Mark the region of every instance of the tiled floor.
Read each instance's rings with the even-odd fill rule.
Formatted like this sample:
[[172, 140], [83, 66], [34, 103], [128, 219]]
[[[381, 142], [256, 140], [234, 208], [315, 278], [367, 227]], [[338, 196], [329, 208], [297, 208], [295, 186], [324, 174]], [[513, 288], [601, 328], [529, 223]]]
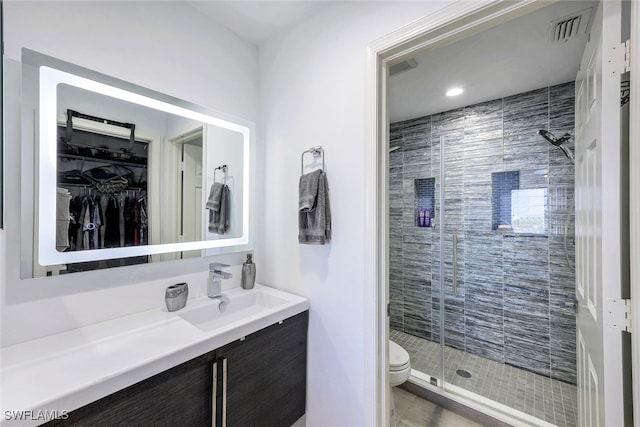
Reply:
[[[472, 392], [561, 427], [576, 427], [577, 394], [575, 386], [558, 381], [504, 364], [496, 362], [455, 349], [446, 346], [445, 351], [446, 368], [445, 373], [447, 383], [461, 387]], [[391, 329], [390, 338], [407, 350], [410, 355], [412, 368], [428, 375], [439, 375], [441, 358], [439, 344]], [[460, 369], [466, 370], [471, 374], [471, 378], [464, 378], [455, 372]]]
[[472, 421], [462, 416], [441, 407], [433, 403], [416, 396], [398, 387], [393, 387], [393, 396], [395, 400], [396, 422], [396, 427], [482, 427], [482, 425]]

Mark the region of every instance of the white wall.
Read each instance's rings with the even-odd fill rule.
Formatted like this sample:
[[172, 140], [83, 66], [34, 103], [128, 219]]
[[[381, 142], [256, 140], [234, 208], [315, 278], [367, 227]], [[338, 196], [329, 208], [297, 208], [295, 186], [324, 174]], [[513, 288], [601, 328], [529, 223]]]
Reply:
[[[369, 214], [364, 207], [364, 151], [376, 148], [364, 146], [365, 118], [365, 56], [367, 44], [412, 21], [443, 7], [445, 2], [400, 3], [396, 2], [348, 2], [327, 7], [300, 25], [272, 39], [260, 47], [260, 111], [259, 144], [264, 150], [258, 154], [264, 157], [264, 197], [259, 202], [256, 258], [259, 282], [311, 298], [309, 341], [307, 413], [307, 426], [373, 426], [374, 404], [365, 398], [371, 391], [363, 389], [375, 372], [365, 372], [365, 361], [373, 357], [364, 346], [365, 336], [374, 320], [364, 317], [364, 290], [376, 284], [364, 282], [364, 218]], [[300, 173], [300, 154], [313, 145], [323, 145], [325, 152], [333, 221], [333, 241], [327, 246], [304, 246], [297, 243], [297, 184]]]
[[27, 151], [32, 150], [33, 141], [23, 137], [29, 132], [21, 132], [20, 101], [20, 68], [21, 48], [25, 47], [148, 88], [252, 121], [257, 120], [258, 82], [257, 73], [258, 55], [256, 47], [204, 18], [196, 11], [182, 2], [62, 2], [56, 1], [26, 2], [4, 1], [4, 29], [7, 73], [6, 78], [6, 231], [0, 233], [0, 284], [2, 288], [1, 313], [2, 346], [8, 345], [128, 314], [162, 306], [165, 286], [188, 278], [190, 287], [205, 283], [206, 260], [202, 259], [75, 274], [64, 277], [21, 280], [19, 276], [21, 228], [27, 230], [33, 227], [32, 219], [20, 214], [20, 181], [33, 179], [32, 164], [21, 158], [20, 140]]
[[7, 58], [19, 60], [21, 55], [20, 48], [25, 47], [148, 88], [233, 115], [253, 119], [257, 110], [256, 46], [242, 40], [225, 28], [211, 22], [194, 9], [180, 1], [36, 1], [4, 0], [5, 52]]

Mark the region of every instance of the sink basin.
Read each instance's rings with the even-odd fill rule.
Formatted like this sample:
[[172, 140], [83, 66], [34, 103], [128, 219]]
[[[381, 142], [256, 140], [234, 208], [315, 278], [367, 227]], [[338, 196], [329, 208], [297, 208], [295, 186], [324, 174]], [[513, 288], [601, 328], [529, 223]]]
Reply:
[[212, 299], [204, 305], [192, 309], [178, 314], [180, 317], [203, 331], [207, 331], [239, 321], [247, 320], [250, 316], [263, 313], [265, 310], [272, 309], [276, 310], [289, 302], [285, 299], [261, 290], [254, 290], [249, 292], [236, 294], [225, 295], [226, 308], [222, 312], [219, 308], [220, 301], [216, 299]]

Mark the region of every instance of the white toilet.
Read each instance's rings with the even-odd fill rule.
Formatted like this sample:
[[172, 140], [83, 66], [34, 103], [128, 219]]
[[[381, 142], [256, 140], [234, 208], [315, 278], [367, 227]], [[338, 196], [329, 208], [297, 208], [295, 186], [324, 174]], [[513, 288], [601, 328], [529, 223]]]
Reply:
[[[408, 352], [398, 344], [390, 340], [389, 341], [389, 382], [392, 387], [398, 386], [405, 382], [409, 378], [411, 369], [410, 362], [410, 358]], [[395, 414], [395, 404], [393, 394], [391, 392], [391, 415], [390, 420], [391, 427], [396, 427]]]
[[402, 384], [409, 378], [411, 369], [410, 362], [410, 358], [408, 352], [398, 344], [390, 340], [389, 343], [389, 370], [390, 386], [397, 386]]

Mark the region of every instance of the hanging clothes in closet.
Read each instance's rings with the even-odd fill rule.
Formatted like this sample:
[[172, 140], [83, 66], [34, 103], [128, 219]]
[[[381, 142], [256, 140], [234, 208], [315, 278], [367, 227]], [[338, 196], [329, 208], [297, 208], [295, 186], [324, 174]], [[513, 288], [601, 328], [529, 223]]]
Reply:
[[148, 222], [146, 210], [146, 197], [137, 197], [126, 197], [124, 204], [124, 246], [135, 246], [148, 244], [148, 234], [147, 232]]
[[105, 214], [105, 221], [106, 219], [104, 238], [104, 248], [112, 248], [121, 247], [120, 231], [121, 227], [120, 228], [119, 202], [117, 196], [111, 195], [108, 199]]
[[67, 251], [72, 251], [133, 246], [148, 244], [146, 201], [146, 195], [136, 192], [128, 197], [124, 191], [122, 194], [80, 195], [71, 198], [69, 202], [68, 242]]

